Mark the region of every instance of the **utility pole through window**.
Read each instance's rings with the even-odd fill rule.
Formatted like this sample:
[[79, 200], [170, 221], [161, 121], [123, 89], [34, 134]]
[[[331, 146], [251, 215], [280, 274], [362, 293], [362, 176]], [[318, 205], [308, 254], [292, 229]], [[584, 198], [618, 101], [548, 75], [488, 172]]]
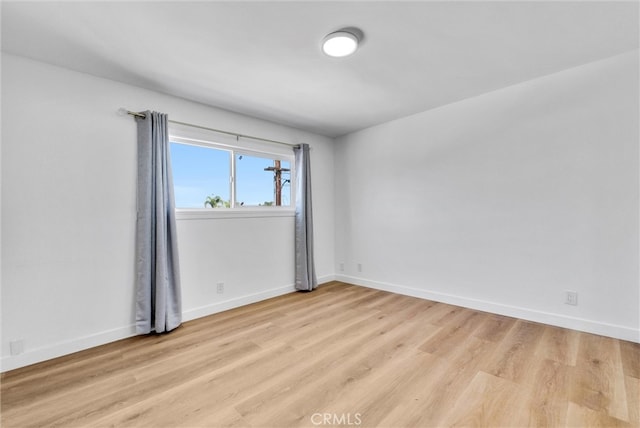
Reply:
[[[275, 201], [275, 206], [282, 206], [282, 188], [283, 184], [282, 175], [283, 172], [288, 172], [291, 170], [288, 168], [281, 168], [281, 160], [274, 160], [274, 166], [270, 167], [264, 168], [265, 171], [269, 171], [274, 172], [274, 179]], [[290, 180], [285, 180], [284, 183], [286, 183]]]

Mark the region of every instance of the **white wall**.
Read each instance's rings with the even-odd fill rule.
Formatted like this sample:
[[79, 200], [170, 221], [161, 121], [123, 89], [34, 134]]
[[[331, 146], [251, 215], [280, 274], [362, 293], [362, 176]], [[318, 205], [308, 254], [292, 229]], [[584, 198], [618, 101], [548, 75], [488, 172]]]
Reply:
[[[317, 271], [321, 282], [334, 278], [333, 143], [331, 139], [111, 81], [4, 54], [2, 60], [2, 371], [133, 335], [133, 314], [136, 153], [136, 133], [134, 119], [116, 115], [118, 107], [139, 110], [151, 109], [168, 113], [172, 119], [294, 143], [305, 142], [311, 145]], [[185, 320], [293, 290], [293, 217], [202, 220], [179, 220], [178, 229]], [[9, 356], [9, 341], [24, 340], [24, 354]], [[215, 294], [217, 281], [225, 282], [225, 294]]]
[[[338, 139], [336, 146], [336, 277], [349, 282], [578, 329], [639, 341], [639, 276], [638, 272], [639, 170], [638, 52], [634, 51], [368, 129]], [[564, 304], [565, 290], [578, 291], [578, 307]]]
[[[118, 107], [164, 111], [175, 119], [285, 141], [311, 143], [317, 269], [321, 280], [330, 280], [341, 262], [346, 268], [338, 277], [349, 282], [638, 341], [639, 310], [638, 251], [638, 53], [634, 52], [584, 66], [341, 137], [335, 146], [331, 139], [145, 90], [9, 55], [2, 54], [2, 250], [2, 371], [121, 338], [133, 334], [133, 250], [135, 218], [135, 121], [115, 115]], [[288, 217], [178, 221], [185, 318], [189, 319], [293, 289], [292, 219]], [[10, 357], [8, 343], [23, 339], [26, 353]], [[579, 292], [578, 307], [563, 304], [565, 289]], [[215, 294], [215, 282], [225, 281], [225, 295]]]

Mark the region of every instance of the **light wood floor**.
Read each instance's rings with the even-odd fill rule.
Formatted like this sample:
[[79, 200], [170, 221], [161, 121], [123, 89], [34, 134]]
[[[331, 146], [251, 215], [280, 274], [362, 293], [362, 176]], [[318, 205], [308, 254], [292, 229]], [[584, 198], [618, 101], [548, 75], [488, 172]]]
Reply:
[[310, 293], [294, 293], [190, 322], [167, 335], [136, 337], [4, 374], [2, 378], [1, 413], [2, 427], [98, 427], [102, 426], [195, 427], [239, 426], [244, 427], [326, 426], [409, 427], [453, 426], [551, 427], [556, 426], [640, 426], [640, 345], [608, 338], [335, 282]]

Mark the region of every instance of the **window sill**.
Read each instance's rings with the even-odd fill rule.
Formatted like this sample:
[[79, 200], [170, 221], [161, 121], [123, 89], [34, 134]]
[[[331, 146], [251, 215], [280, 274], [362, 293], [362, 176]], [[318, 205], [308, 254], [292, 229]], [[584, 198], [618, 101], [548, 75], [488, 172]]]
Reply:
[[262, 208], [256, 207], [236, 208], [232, 209], [228, 208], [176, 209], [176, 220], [190, 220], [213, 219], [226, 219], [249, 218], [289, 217], [295, 217], [295, 208], [276, 208], [268, 207]]

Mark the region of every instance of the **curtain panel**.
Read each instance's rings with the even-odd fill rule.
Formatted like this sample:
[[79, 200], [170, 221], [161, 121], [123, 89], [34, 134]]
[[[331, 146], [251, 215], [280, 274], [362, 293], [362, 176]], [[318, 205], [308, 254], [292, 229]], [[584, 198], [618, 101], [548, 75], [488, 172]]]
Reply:
[[175, 201], [173, 191], [168, 135], [167, 114], [145, 111], [144, 118], [136, 117], [138, 137], [137, 219], [136, 230], [136, 334], [146, 334], [154, 331], [158, 333], [173, 330], [181, 324], [182, 315], [175, 215]]
[[313, 245], [313, 226], [309, 148], [309, 144], [302, 144], [294, 148], [295, 162], [296, 201], [295, 214], [295, 286], [296, 290], [311, 291], [317, 287], [317, 281], [314, 262]]

